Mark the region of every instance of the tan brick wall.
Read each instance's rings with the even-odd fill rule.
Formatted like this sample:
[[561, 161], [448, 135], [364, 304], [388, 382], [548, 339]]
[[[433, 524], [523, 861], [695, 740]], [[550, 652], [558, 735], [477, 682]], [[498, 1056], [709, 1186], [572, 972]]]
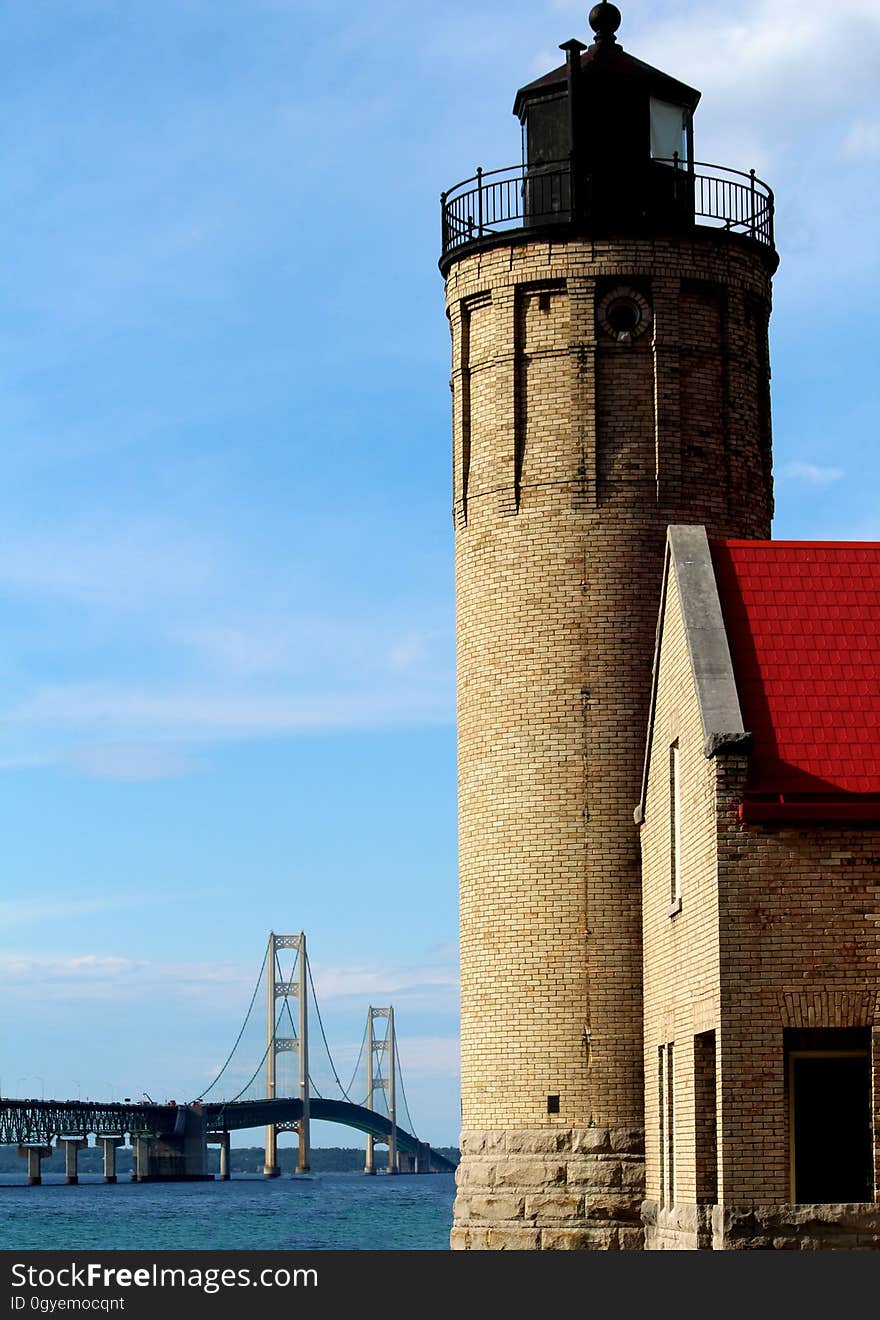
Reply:
[[[782, 1032], [785, 1026], [838, 1027], [869, 1026], [874, 1027], [874, 1141], [880, 1131], [880, 1077], [876, 1039], [880, 1025], [880, 829], [819, 826], [773, 827], [740, 823], [736, 814], [747, 768], [741, 758], [718, 759], [718, 881], [720, 897], [722, 1036], [718, 1067], [724, 1116], [719, 1191], [721, 1201], [733, 1205], [753, 1200], [772, 1205], [790, 1201], [789, 1162]], [[875, 1187], [880, 1185], [880, 1168], [875, 1163]]]
[[[664, 616], [644, 823], [641, 828], [644, 952], [646, 1198], [661, 1201], [657, 1062], [660, 1045], [675, 1044], [674, 1130], [675, 1140], [675, 1203], [695, 1204], [697, 1199], [695, 1146], [694, 1035], [718, 1028], [720, 992], [715, 804], [715, 763], [704, 756], [704, 738], [675, 573], [670, 573]], [[669, 748], [676, 739], [679, 745], [681, 838], [681, 911], [671, 914], [671, 850]]]
[[[456, 527], [462, 991], [462, 1089], [465, 1147], [489, 1132], [623, 1130], [642, 1123], [641, 937], [638, 841], [631, 814], [638, 796], [665, 530], [669, 522], [704, 522], [715, 535], [768, 536], [772, 497], [760, 447], [770, 430], [764, 404], [753, 406], [754, 424], [740, 420], [741, 402], [767, 370], [758, 335], [748, 350], [747, 303], [769, 312], [769, 274], [756, 249], [708, 232], [688, 240], [506, 244], [452, 263], [446, 282], [452, 341], [454, 515]], [[680, 326], [694, 280], [717, 291], [724, 326], [705, 350], [725, 362], [710, 379], [723, 382], [712, 428], [705, 373], [682, 374]], [[636, 280], [653, 305], [653, 330], [629, 346], [597, 331], [595, 304], [609, 286]], [[706, 429], [700, 481], [692, 481], [680, 423], [683, 413]], [[737, 469], [759, 493], [743, 506], [731, 481]], [[547, 1114], [547, 1095], [560, 1095], [559, 1115]], [[458, 1221], [475, 1223], [459, 1193]]]

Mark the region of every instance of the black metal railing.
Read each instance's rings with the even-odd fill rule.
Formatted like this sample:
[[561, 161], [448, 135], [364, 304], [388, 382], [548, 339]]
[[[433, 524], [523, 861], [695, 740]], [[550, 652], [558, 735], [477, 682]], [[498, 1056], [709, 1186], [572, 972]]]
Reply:
[[486, 172], [479, 168], [473, 178], [463, 181], [441, 196], [443, 255], [462, 245], [529, 224], [565, 223], [571, 219], [570, 185], [571, 175], [569, 161], [562, 161], [538, 168], [527, 168], [521, 165]]
[[[593, 180], [588, 176], [576, 179], [577, 194], [573, 202], [571, 162], [565, 160], [534, 167], [520, 165], [492, 171], [477, 170], [476, 174], [441, 195], [442, 254], [444, 258], [463, 247], [514, 230], [585, 221], [614, 214], [614, 197], [603, 206], [593, 199]], [[675, 217], [686, 224], [704, 224], [741, 234], [772, 247], [774, 206], [772, 189], [755, 175], [700, 162], [690, 166], [675, 158], [652, 161], [640, 194], [642, 205], [633, 205], [631, 213], [649, 228]]]
[[698, 162], [690, 169], [675, 158], [656, 163], [672, 168], [676, 179], [693, 190], [693, 220], [749, 236], [772, 247], [774, 243], [774, 198], [772, 189], [751, 170], [748, 174], [724, 167]]

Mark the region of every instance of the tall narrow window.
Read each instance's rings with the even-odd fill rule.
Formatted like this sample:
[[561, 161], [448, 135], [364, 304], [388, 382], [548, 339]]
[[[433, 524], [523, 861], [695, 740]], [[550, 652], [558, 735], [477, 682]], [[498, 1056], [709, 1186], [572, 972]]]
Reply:
[[717, 1203], [717, 1106], [716, 1083], [716, 1039], [714, 1031], [708, 1031], [694, 1036], [694, 1144], [697, 1205], [710, 1205]]
[[680, 907], [681, 901], [681, 804], [680, 781], [680, 752], [678, 740], [671, 744], [669, 752], [669, 809], [670, 831], [670, 904]]
[[657, 1073], [658, 1095], [658, 1141], [659, 1163], [659, 1201], [661, 1206], [666, 1205], [666, 1086], [665, 1063], [665, 1046], [658, 1046], [658, 1069]]
[[674, 1043], [668, 1043], [666, 1051], [667, 1064], [666, 1075], [666, 1094], [667, 1104], [666, 1109], [667, 1155], [666, 1161], [667, 1171], [667, 1192], [666, 1199], [668, 1204], [672, 1205], [675, 1200], [675, 1134], [674, 1130], [675, 1110], [674, 1053]]
[[660, 1203], [663, 1207], [672, 1205], [675, 1197], [674, 1104], [674, 1043], [669, 1043], [658, 1047], [659, 1150], [659, 1163]]

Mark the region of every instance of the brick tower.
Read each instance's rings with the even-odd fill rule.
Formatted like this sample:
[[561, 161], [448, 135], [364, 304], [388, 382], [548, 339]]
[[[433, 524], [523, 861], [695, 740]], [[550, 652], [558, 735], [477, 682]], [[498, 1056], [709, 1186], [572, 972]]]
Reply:
[[620, 12], [607, 2], [590, 11], [594, 43], [565, 42], [566, 64], [518, 91], [514, 108], [523, 126], [523, 162], [515, 168], [478, 175], [443, 195], [443, 272], [452, 338], [453, 502], [456, 542], [462, 994], [462, 1154], [452, 1242], [455, 1248], [640, 1248], [644, 1173], [639, 844], [632, 811], [638, 800], [666, 527], [673, 523], [704, 524], [712, 536], [766, 538], [772, 512], [767, 326], [773, 270], [772, 193], [754, 176], [694, 162], [692, 118], [700, 93], [627, 54], [617, 41]]

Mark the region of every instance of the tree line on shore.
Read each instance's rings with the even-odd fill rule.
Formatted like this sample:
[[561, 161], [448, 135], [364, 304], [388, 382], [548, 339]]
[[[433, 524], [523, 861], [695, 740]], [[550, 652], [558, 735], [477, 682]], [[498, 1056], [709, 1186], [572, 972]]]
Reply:
[[[363, 1172], [365, 1155], [364, 1148], [319, 1148], [312, 1148], [312, 1172]], [[263, 1146], [232, 1147], [230, 1153], [231, 1172], [261, 1174], [264, 1166], [264, 1150]], [[101, 1174], [103, 1170], [103, 1153], [100, 1148], [90, 1147], [79, 1151], [78, 1169], [81, 1174]], [[14, 1146], [0, 1146], [0, 1174], [21, 1173], [27, 1172], [25, 1162]], [[43, 1174], [65, 1173], [64, 1149], [57, 1149], [41, 1163]], [[292, 1173], [296, 1166], [296, 1146], [279, 1147], [278, 1158], [282, 1173]], [[133, 1153], [129, 1146], [117, 1149], [117, 1173], [122, 1176], [132, 1173]], [[219, 1173], [219, 1148], [208, 1146], [209, 1172]], [[438, 1152], [457, 1164], [459, 1159], [459, 1149], [450, 1147], [435, 1147]], [[376, 1168], [383, 1169], [385, 1160], [385, 1148], [376, 1150]]]

